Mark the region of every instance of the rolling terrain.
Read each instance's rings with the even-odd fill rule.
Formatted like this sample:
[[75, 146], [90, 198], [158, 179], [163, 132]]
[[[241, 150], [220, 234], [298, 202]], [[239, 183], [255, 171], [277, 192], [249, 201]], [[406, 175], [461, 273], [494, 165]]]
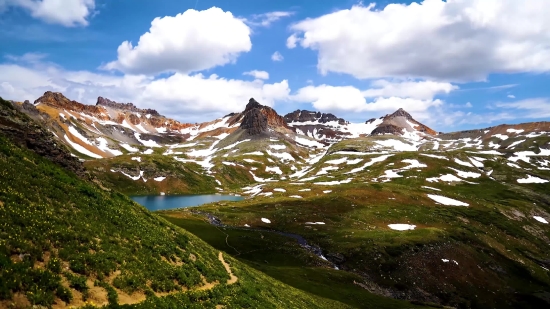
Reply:
[[79, 160], [72, 160], [66, 147], [51, 142], [42, 146], [49, 147], [48, 153], [58, 155], [46, 157], [41, 155], [45, 148], [37, 148], [35, 138], [52, 139], [54, 135], [43, 129], [30, 118], [14, 109], [10, 102], [0, 100], [0, 245], [0, 308], [207, 308], [347, 308], [345, 304], [317, 297], [283, 284], [249, 267], [228, 255], [213, 248], [192, 234], [149, 212], [120, 193], [92, 182], [92, 176], [85, 173], [74, 173], [83, 170]]
[[[282, 117], [274, 110], [251, 99], [244, 110], [203, 124], [185, 124], [137, 107], [100, 98], [94, 107], [69, 100], [59, 93], [47, 92], [34, 103], [13, 103], [13, 108], [40, 126], [42, 134], [29, 141], [18, 141], [10, 130], [3, 130], [10, 152], [28, 154], [26, 147], [42, 156], [62, 148], [67, 150], [46, 158], [94, 184], [92, 197], [75, 190], [71, 198], [104, 199], [138, 212], [133, 220], [146, 216], [153, 231], [155, 226], [169, 227], [167, 234], [183, 235], [206, 252], [213, 274], [197, 269], [209, 282], [228, 280], [228, 275], [215, 250], [222, 250], [236, 277], [262, 278], [259, 284], [282, 281], [272, 288], [292, 286], [298, 303], [284, 303], [293, 299], [290, 293], [273, 307], [310, 308], [334, 301], [336, 308], [410, 308], [416, 306], [446, 306], [458, 308], [528, 308], [549, 306], [550, 300], [550, 194], [550, 122], [497, 126], [483, 129], [448, 133], [437, 132], [417, 121], [404, 110], [355, 124], [333, 115], [307, 111], [296, 111]], [[150, 214], [116, 192], [128, 194], [151, 194], [226, 193], [246, 196], [244, 201], [215, 203], [196, 208]], [[144, 259], [157, 259], [152, 265], [182, 257], [171, 251], [150, 253], [147, 246], [119, 240], [120, 252], [138, 247]], [[38, 191], [28, 205], [52, 203], [46, 192]], [[152, 282], [136, 281], [142, 292], [166, 293], [162, 288], [155, 290]], [[27, 192], [29, 179], [20, 174], [19, 187], [7, 193]], [[15, 178], [14, 166], [31, 164], [24, 160], [2, 163]], [[95, 280], [97, 269], [86, 275]], [[122, 295], [123, 285], [112, 287]], [[142, 235], [140, 231], [129, 229], [129, 234]], [[260, 301], [255, 299], [250, 307], [259, 307]], [[68, 251], [84, 252], [76, 246]], [[152, 271], [141, 277], [156, 276]], [[43, 148], [53, 143], [60, 147]], [[39, 248], [50, 248], [41, 242]], [[16, 290], [22, 295], [29, 290]], [[235, 304], [217, 302], [230, 307]]]

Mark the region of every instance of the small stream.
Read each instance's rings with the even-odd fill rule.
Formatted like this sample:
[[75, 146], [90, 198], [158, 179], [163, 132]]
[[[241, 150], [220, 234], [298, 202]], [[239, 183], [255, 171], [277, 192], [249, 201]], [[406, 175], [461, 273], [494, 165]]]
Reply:
[[297, 234], [273, 230], [255, 228], [241, 227], [232, 226], [223, 224], [219, 218], [211, 214], [204, 212], [196, 210], [192, 210], [191, 213], [199, 214], [207, 217], [210, 224], [219, 227], [232, 229], [237, 230], [253, 231], [262, 232], [266, 232], [273, 233], [292, 238], [296, 240], [301, 247], [312, 253], [327, 262], [331, 264], [334, 269], [339, 270], [337, 265], [328, 260], [322, 253], [322, 249], [317, 246], [312, 245], [308, 244], [307, 240], [302, 236]]

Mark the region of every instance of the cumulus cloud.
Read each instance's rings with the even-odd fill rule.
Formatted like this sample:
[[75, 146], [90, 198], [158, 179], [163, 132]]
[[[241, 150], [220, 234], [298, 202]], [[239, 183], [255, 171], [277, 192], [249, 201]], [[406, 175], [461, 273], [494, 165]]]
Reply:
[[511, 99], [515, 99], [516, 97], [513, 95], [508, 95], [507, 97]]
[[175, 16], [158, 17], [153, 20], [149, 31], [141, 36], [137, 45], [133, 46], [131, 42], [125, 41], [118, 48], [118, 59], [103, 66], [106, 70], [118, 70], [131, 74], [148, 74], [152, 75], [167, 72], [178, 72], [184, 74], [204, 70], [234, 62], [241, 53], [250, 51], [252, 47], [250, 38], [251, 30], [241, 19], [234, 17], [231, 12], [224, 12], [221, 8], [213, 7], [207, 10], [199, 11], [191, 9]]
[[253, 70], [252, 71], [244, 72], [243, 75], [248, 75], [252, 76], [257, 79], [261, 79], [265, 80], [269, 79], [269, 73], [265, 71]]
[[404, 98], [407, 97], [418, 99], [430, 99], [439, 94], [447, 94], [454, 90], [460, 89], [459, 87], [450, 83], [429, 81], [417, 81], [391, 82], [387, 80], [377, 80], [371, 83], [372, 88], [362, 92], [364, 97], [384, 97], [395, 96]]
[[[311, 102], [314, 107], [322, 111], [347, 112], [390, 112], [400, 108], [403, 108], [411, 112], [425, 112], [431, 107], [443, 105], [443, 101], [434, 98], [434, 96], [442, 92], [447, 93], [457, 88], [451, 85], [441, 85], [434, 87], [430, 83], [426, 90], [421, 90], [422, 86], [426, 86], [426, 82], [400, 82], [394, 83], [387, 81], [380, 80], [373, 83], [376, 88], [367, 89], [363, 91], [353, 86], [336, 86], [324, 85], [314, 86], [310, 85], [299, 89], [296, 94], [292, 96], [293, 100], [299, 102]], [[372, 98], [369, 102], [366, 98]]]
[[281, 18], [293, 16], [294, 12], [288, 11], [273, 11], [275, 12], [271, 12], [260, 14], [254, 14], [251, 19], [247, 19], [246, 22], [247, 23], [254, 26], [259, 26], [268, 27], [273, 23], [281, 19]]
[[373, 3], [368, 6], [356, 5], [350, 9], [337, 11], [317, 18], [303, 20], [291, 26], [293, 32], [287, 40], [287, 47], [292, 48], [299, 46], [318, 51], [318, 68], [321, 73], [334, 72], [350, 74], [360, 79], [393, 77], [418, 78], [452, 81], [484, 80], [489, 73], [550, 72], [550, 7], [547, 0], [490, 0], [425, 0], [420, 3], [402, 4], [390, 4], [378, 11]]
[[8, 7], [20, 7], [30, 12], [31, 16], [49, 23], [58, 24], [69, 27], [81, 25], [84, 26], [88, 25], [88, 19], [93, 12], [95, 7], [95, 0], [72, 0], [68, 1], [58, 0], [0, 0], [0, 13]]
[[279, 62], [284, 60], [284, 57], [282, 55], [279, 51], [275, 51], [272, 55], [271, 57], [272, 61], [274, 61]]
[[43, 63], [30, 65], [0, 64], [0, 95], [6, 99], [23, 100], [27, 99], [33, 101], [48, 90], [59, 91], [63, 93], [68, 97], [86, 104], [95, 104], [98, 96], [103, 96], [119, 102], [132, 102], [142, 108], [155, 108], [161, 113], [185, 122], [208, 121], [231, 112], [238, 112], [244, 109], [250, 97], [254, 97], [263, 104], [272, 106], [278, 101], [287, 99], [290, 92], [288, 81], [284, 80], [276, 83], [265, 83], [261, 80], [247, 81], [222, 78], [215, 75], [205, 76], [201, 74], [187, 75], [176, 73], [168, 77], [155, 79], [145, 75], [129, 75], [119, 76], [107, 74], [99, 74], [87, 71], [68, 71], [58, 66]]

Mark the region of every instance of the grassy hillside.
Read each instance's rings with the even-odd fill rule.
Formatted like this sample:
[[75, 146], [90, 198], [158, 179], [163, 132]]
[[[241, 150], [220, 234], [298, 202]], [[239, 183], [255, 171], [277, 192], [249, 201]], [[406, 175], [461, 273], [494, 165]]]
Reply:
[[58, 308], [103, 305], [114, 308], [121, 304], [126, 308], [343, 308], [347, 305], [310, 295], [276, 281], [217, 251], [196, 237], [139, 206], [120, 193], [100, 189], [29, 150], [17, 146], [0, 133], [0, 308], [26, 308], [35, 305]]
[[[158, 194], [163, 191], [167, 194], [184, 194], [215, 193], [217, 185], [214, 178], [205, 175], [202, 167], [195, 163], [182, 163], [169, 156], [157, 153], [149, 155], [137, 154], [124, 155], [116, 157], [97, 160], [88, 160], [83, 165], [107, 187], [113, 188], [122, 193], [132, 195]], [[126, 175], [135, 177], [140, 175], [141, 170], [144, 174], [140, 179], [134, 180]], [[155, 177], [166, 177], [161, 181], [154, 181]], [[135, 160], [139, 158], [139, 162]]]
[[[319, 246], [326, 257], [349, 275], [347, 283], [354, 280], [367, 286], [371, 291], [396, 297], [440, 303], [459, 308], [531, 308], [549, 305], [550, 273], [549, 226], [534, 219], [534, 215], [548, 217], [550, 210], [549, 184], [519, 184], [516, 179], [525, 178], [526, 170], [507, 165], [506, 158], [486, 156], [484, 171], [492, 171], [490, 176], [485, 173], [466, 182], [429, 182], [425, 179], [455, 172], [451, 168], [472, 173], [483, 171], [458, 164], [455, 159], [466, 161], [471, 154], [461, 151], [452, 151], [439, 158], [422, 156], [415, 152], [398, 153], [359, 172], [344, 174], [357, 165], [347, 166], [343, 164], [332, 175], [319, 177], [313, 181], [331, 181], [353, 177], [353, 182], [332, 186], [318, 185], [308, 182], [298, 185], [282, 182], [266, 184], [261, 190], [273, 194], [226, 205], [219, 203], [203, 206], [200, 210], [214, 215], [230, 226], [241, 227], [246, 224], [253, 230], [239, 229], [240, 238], [257, 239], [250, 243], [239, 241], [227, 231], [216, 238], [211, 233], [205, 234], [197, 227], [199, 217], [186, 211], [172, 211], [164, 213], [175, 223], [188, 229], [216, 247], [233, 246], [239, 253], [226, 249], [255, 267], [293, 286], [302, 287], [307, 280], [298, 276], [287, 276], [283, 269], [300, 265], [293, 273], [312, 272], [321, 277], [328, 287], [338, 280], [321, 260], [313, 261], [310, 255], [287, 251], [287, 241], [269, 237], [273, 251], [257, 252], [258, 229], [283, 231], [301, 235], [311, 243]], [[468, 203], [468, 207], [446, 206], [429, 199], [428, 194], [440, 195]], [[401, 231], [389, 229], [388, 224], [415, 224], [415, 230]], [[384, 183], [381, 177], [389, 168], [399, 172], [400, 176]], [[405, 160], [417, 160], [426, 166], [403, 170]], [[550, 175], [547, 170], [536, 170], [531, 166], [528, 174], [548, 179]], [[293, 265], [284, 265], [285, 256], [292, 256], [298, 261]], [[324, 158], [313, 169], [312, 175], [327, 163]], [[345, 301], [343, 294], [334, 292], [333, 296]], [[272, 223], [263, 223], [260, 218], [268, 218]], [[362, 156], [364, 162], [370, 161], [372, 157]], [[324, 222], [320, 225], [313, 225], [306, 222]]]

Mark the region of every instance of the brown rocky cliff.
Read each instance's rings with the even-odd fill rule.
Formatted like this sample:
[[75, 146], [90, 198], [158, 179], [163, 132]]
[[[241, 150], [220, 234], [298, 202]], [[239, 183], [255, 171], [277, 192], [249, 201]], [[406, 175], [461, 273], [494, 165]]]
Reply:
[[47, 91], [41, 97], [34, 101], [35, 104], [40, 103], [52, 106], [57, 108], [64, 109], [77, 112], [83, 112], [94, 116], [102, 120], [108, 120], [109, 117], [105, 108], [100, 106], [86, 105], [69, 99], [65, 97], [62, 93], [58, 92]]
[[251, 98], [244, 111], [244, 116], [240, 127], [245, 130], [251, 135], [257, 135], [266, 132], [270, 128], [277, 130], [280, 129], [291, 131], [284, 118], [277, 114], [277, 112], [271, 108], [260, 104], [255, 99]]

